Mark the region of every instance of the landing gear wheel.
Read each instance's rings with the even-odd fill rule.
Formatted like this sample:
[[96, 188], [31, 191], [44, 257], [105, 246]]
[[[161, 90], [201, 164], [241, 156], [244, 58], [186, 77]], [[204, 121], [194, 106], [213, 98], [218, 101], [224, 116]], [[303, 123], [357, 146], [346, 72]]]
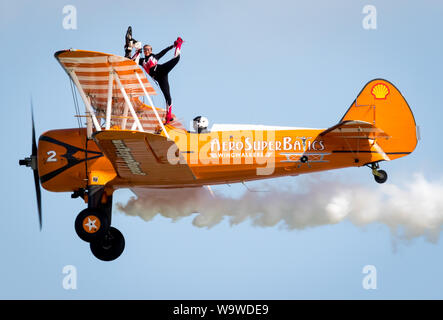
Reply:
[[378, 175], [374, 174], [374, 178], [376, 182], [381, 184], [387, 181], [388, 176], [386, 172], [383, 170], [377, 170]]
[[111, 261], [116, 259], [123, 253], [125, 245], [125, 240], [121, 232], [117, 229], [113, 227], [110, 227], [106, 235], [102, 238], [94, 241], [90, 243], [90, 248], [94, 256], [99, 259], [103, 261]]
[[91, 242], [104, 237], [108, 230], [110, 226], [109, 220], [106, 214], [104, 214], [100, 209], [95, 209], [87, 208], [80, 212], [77, 217], [75, 221], [75, 229], [78, 236], [83, 240], [87, 242]]

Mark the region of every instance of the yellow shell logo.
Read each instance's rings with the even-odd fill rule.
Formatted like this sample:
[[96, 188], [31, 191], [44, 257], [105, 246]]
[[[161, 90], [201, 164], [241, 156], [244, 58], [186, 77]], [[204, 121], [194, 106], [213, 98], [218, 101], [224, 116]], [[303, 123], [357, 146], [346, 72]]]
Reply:
[[378, 83], [374, 85], [371, 91], [371, 92], [375, 99], [386, 99], [386, 98], [389, 93], [389, 89], [385, 84], [381, 83]]

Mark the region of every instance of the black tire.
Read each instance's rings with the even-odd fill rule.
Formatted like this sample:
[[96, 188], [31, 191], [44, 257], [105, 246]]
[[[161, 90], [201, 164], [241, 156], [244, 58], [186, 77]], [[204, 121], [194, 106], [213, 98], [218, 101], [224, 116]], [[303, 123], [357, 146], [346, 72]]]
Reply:
[[388, 177], [387, 173], [383, 170], [377, 170], [377, 172], [382, 176], [374, 175], [374, 178], [376, 182], [381, 184], [386, 182]]
[[91, 242], [104, 237], [109, 229], [110, 225], [108, 217], [101, 210], [97, 209], [93, 209], [87, 208], [80, 212], [77, 217], [75, 221], [75, 229], [78, 236], [83, 240], [87, 242]]
[[120, 231], [114, 227], [110, 227], [106, 235], [102, 239], [98, 239], [90, 243], [90, 247], [91, 251], [95, 257], [103, 261], [111, 261], [116, 259], [123, 253], [125, 246], [125, 241], [124, 237]]

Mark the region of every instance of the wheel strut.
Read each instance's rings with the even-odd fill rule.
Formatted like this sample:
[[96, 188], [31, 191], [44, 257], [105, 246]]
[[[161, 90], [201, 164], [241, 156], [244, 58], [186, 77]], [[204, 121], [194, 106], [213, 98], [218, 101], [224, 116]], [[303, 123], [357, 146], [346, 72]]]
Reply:
[[377, 163], [374, 163], [370, 164], [370, 167], [375, 180], [378, 183], [382, 183], [386, 182], [388, 177], [386, 172], [384, 170], [380, 170], [379, 168], [379, 164]]
[[[83, 210], [77, 217], [75, 223], [75, 228], [79, 237], [85, 241], [90, 243], [90, 248], [94, 256], [99, 259], [105, 261], [111, 261], [116, 259], [121, 255], [124, 250], [125, 245], [125, 241], [123, 236], [119, 230], [111, 226], [112, 200], [112, 192], [105, 190], [104, 186], [96, 185], [87, 186], [87, 192], [83, 191], [87, 198], [88, 208]], [[79, 191], [73, 195], [76, 196], [82, 191]]]

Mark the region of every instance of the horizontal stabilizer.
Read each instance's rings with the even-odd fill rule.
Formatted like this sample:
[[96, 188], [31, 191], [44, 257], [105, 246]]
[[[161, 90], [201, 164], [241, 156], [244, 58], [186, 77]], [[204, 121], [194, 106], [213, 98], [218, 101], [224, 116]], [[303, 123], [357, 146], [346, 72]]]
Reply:
[[331, 138], [362, 139], [371, 139], [384, 138], [388, 139], [389, 135], [385, 132], [379, 128], [368, 122], [356, 120], [345, 120], [332, 127], [329, 128], [321, 133], [320, 132], [320, 136], [325, 137]]

